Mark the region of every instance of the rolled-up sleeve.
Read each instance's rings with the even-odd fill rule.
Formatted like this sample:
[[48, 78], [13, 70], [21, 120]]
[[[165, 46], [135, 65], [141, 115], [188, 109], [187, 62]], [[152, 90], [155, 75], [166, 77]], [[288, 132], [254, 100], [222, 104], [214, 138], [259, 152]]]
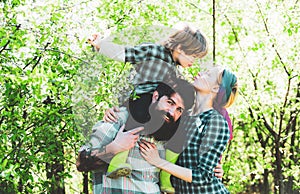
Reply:
[[100, 46], [99, 53], [105, 55], [105, 56], [117, 61], [124, 62], [125, 60], [125, 46], [116, 44], [112, 42], [113, 41], [106, 39], [104, 39], [100, 41]]

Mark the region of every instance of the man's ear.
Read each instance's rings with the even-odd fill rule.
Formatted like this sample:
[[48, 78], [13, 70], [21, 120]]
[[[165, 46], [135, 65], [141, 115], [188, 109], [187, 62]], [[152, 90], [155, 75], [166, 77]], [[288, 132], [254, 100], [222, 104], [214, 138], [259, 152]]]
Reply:
[[158, 92], [156, 91], [154, 91], [152, 97], [152, 103], [154, 103], [158, 100], [159, 96]]

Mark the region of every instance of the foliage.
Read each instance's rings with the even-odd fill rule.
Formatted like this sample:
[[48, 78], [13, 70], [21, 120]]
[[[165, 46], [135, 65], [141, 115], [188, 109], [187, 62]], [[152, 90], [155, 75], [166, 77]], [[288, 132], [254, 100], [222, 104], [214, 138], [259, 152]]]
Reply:
[[5, 0], [0, 3], [0, 76], [0, 193], [79, 193], [82, 189], [81, 174], [74, 169], [76, 153], [90, 131], [91, 126], [102, 117], [103, 110], [116, 104], [121, 94], [131, 88], [127, 78], [132, 75], [131, 65], [110, 60], [92, 51], [86, 40], [92, 33], [97, 32], [104, 36], [111, 36], [116, 43], [133, 45], [143, 42], [158, 42], [170, 35], [169, 28], [179, 21], [189, 22], [200, 28], [209, 39], [210, 49], [208, 56], [199, 61], [199, 65], [183, 70], [188, 80], [212, 60], [212, 47], [217, 51], [216, 62], [227, 66], [236, 72], [239, 78], [240, 96], [235, 106], [229, 109], [234, 125], [234, 138], [223, 157], [223, 164], [225, 172], [224, 182], [231, 193], [296, 193], [300, 190], [299, 179], [299, 100], [300, 96], [299, 55], [299, 1], [259, 1], [254, 0], [237, 3], [233, 1], [216, 1], [216, 36], [214, 42], [212, 20], [213, 6], [211, 1], [147, 1], [141, 0], [123, 1], [61, 1]]
[[[293, 170], [300, 168], [297, 164], [299, 160], [299, 86], [300, 82], [299, 75], [299, 57], [295, 48], [299, 48], [299, 25], [293, 18], [297, 17], [295, 10], [299, 9], [299, 5], [288, 2], [277, 1], [273, 6], [267, 2], [247, 2], [247, 10], [240, 10], [242, 17], [230, 14], [237, 9], [236, 5], [228, 5], [222, 12], [224, 19], [219, 20], [223, 27], [222, 32], [227, 31], [228, 35], [216, 42], [229, 42], [225, 49], [225, 44], [219, 44], [220, 48], [218, 56], [220, 61], [229, 60], [231, 68], [236, 68], [240, 74], [240, 95], [241, 101], [239, 106], [235, 124], [236, 128], [235, 139], [227, 157], [230, 157], [229, 182], [236, 180], [236, 169], [241, 165], [240, 174], [242, 178], [238, 182], [242, 183], [246, 182], [252, 186], [247, 188], [247, 192], [276, 193], [292, 193], [299, 189], [299, 170]], [[239, 186], [232, 190], [246, 190]], [[247, 18], [244, 12], [248, 12]], [[244, 146], [240, 148], [241, 142]]]

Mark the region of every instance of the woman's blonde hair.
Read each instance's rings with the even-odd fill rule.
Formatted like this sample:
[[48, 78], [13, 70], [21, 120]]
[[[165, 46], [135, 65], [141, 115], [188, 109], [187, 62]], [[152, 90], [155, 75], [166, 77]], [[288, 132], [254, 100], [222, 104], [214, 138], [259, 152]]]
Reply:
[[224, 69], [219, 78], [219, 86], [220, 84], [219, 90], [216, 97], [215, 97], [213, 105], [215, 109], [219, 110], [219, 109], [223, 108], [227, 108], [231, 106], [237, 97], [238, 91], [237, 77], [230, 71], [226, 69]]
[[203, 57], [207, 54], [208, 50], [208, 44], [206, 39], [204, 35], [198, 30], [194, 31], [189, 26], [185, 26], [183, 29], [176, 32], [168, 38], [168, 40], [163, 43], [163, 47], [164, 46], [172, 51], [176, 49], [180, 46], [180, 49], [187, 55], [193, 55], [198, 58], [202, 58]]
[[237, 90], [238, 92], [238, 87], [237, 82], [232, 88], [232, 92], [231, 92], [228, 100], [226, 106], [225, 104], [224, 108], [227, 108], [231, 106], [234, 102], [238, 94]]

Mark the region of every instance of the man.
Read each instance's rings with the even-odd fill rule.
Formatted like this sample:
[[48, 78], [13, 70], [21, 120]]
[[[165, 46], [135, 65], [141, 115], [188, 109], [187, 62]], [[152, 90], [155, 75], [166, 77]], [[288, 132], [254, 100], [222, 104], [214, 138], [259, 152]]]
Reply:
[[[170, 84], [160, 83], [154, 92], [143, 94], [137, 100], [129, 100], [125, 107], [122, 107], [120, 112], [118, 112], [119, 119], [117, 123], [111, 123], [99, 122], [93, 128], [93, 133], [88, 144], [83, 147], [80, 151], [77, 167], [79, 171], [85, 171], [94, 170], [93, 174], [94, 176], [93, 187], [94, 193], [155, 193], [160, 194], [160, 189], [158, 185], [159, 179], [159, 170], [145, 161], [140, 154], [137, 140], [143, 139], [147, 141], [155, 142], [159, 150], [162, 157], [164, 157], [165, 153], [163, 142], [168, 141], [176, 131], [180, 118], [184, 111], [191, 108], [194, 102], [194, 90], [190, 83], [184, 80], [178, 79], [171, 79], [174, 81]], [[131, 174], [127, 177], [121, 177], [114, 179], [108, 178], [106, 173], [107, 167], [107, 163], [111, 162], [113, 155], [129, 149], [127, 161], [132, 168]], [[143, 128], [134, 128], [141, 126], [144, 128], [140, 136], [138, 134]], [[125, 123], [125, 132], [123, 132], [124, 126]]]

